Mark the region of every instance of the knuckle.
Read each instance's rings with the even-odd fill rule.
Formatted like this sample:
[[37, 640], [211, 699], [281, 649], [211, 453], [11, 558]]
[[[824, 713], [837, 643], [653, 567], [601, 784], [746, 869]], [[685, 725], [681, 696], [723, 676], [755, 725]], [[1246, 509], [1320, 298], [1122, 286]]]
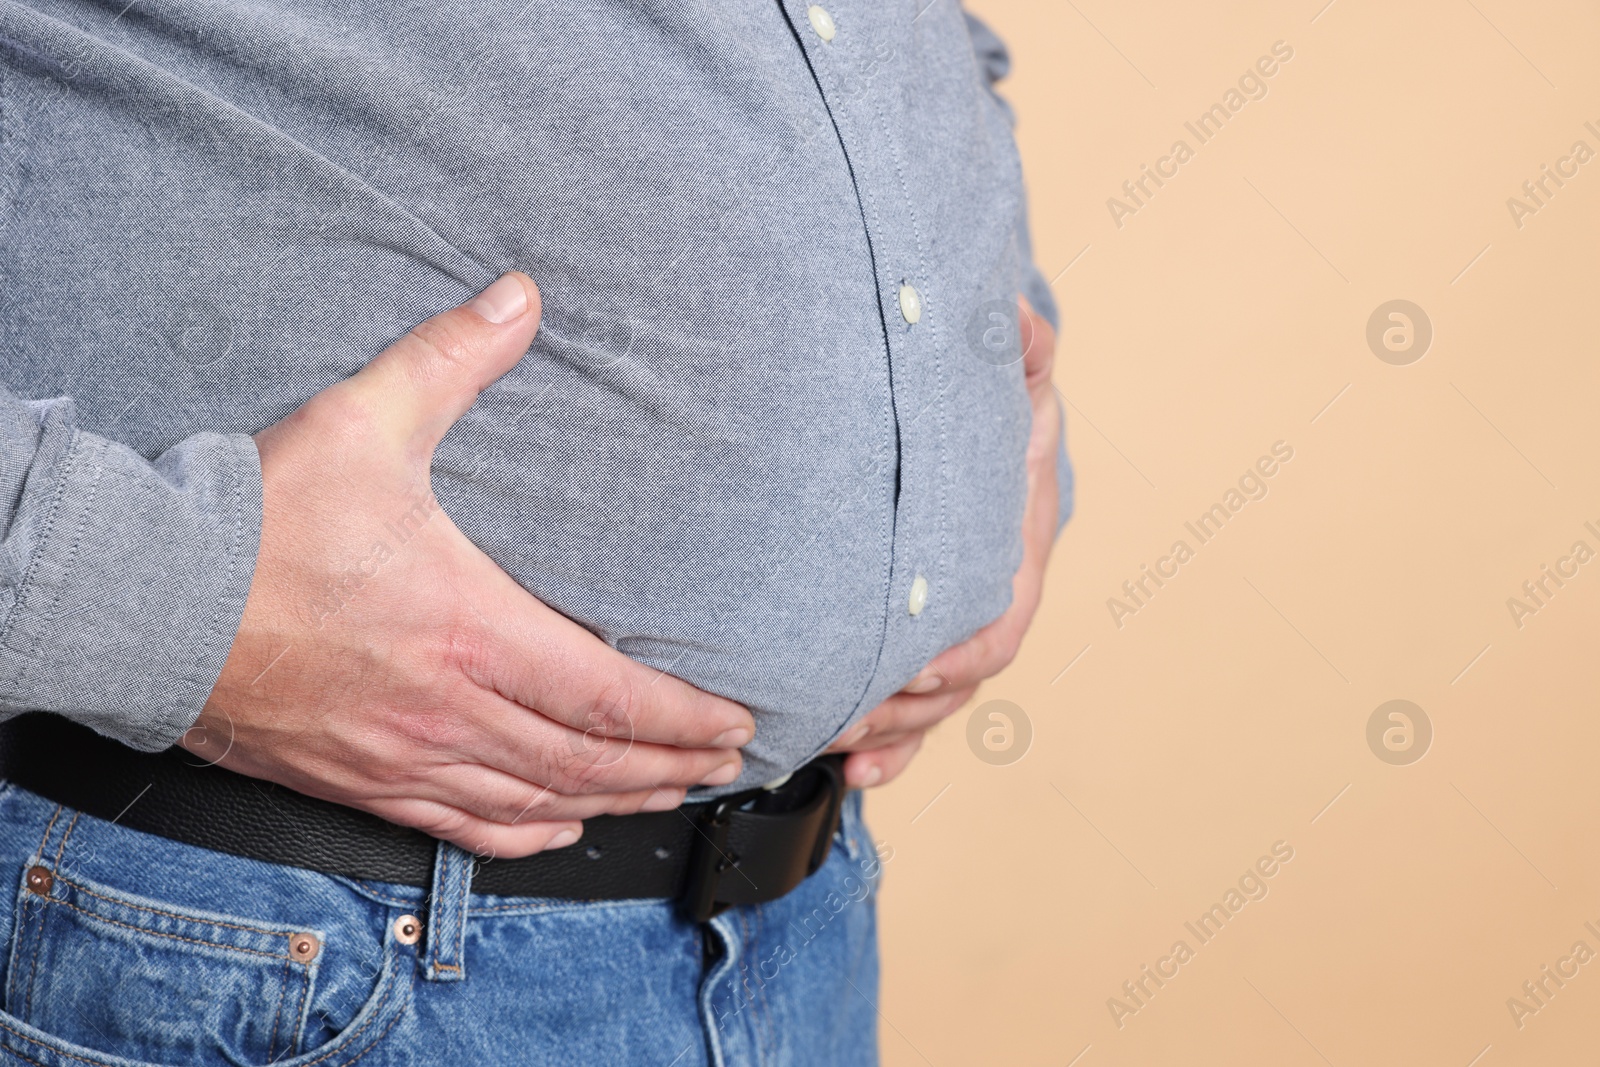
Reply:
[[644, 772], [636, 775], [638, 780], [653, 789], [672, 790], [695, 785], [719, 768], [727, 760], [713, 753], [685, 752], [680, 755], [652, 765]]
[[947, 694], [938, 716], [929, 726], [938, 725], [962, 708], [969, 701], [974, 691], [972, 687]]
[[470, 677], [478, 677], [489, 661], [489, 642], [483, 634], [476, 620], [469, 617], [467, 612], [455, 612], [444, 627], [428, 636], [426, 653], [432, 662]]
[[997, 673], [1014, 662], [1020, 650], [1020, 635], [1009, 635], [1000, 641], [996, 656], [995, 670], [991, 673]]
[[649, 794], [635, 793], [617, 795], [607, 806], [607, 813], [617, 815], [634, 814], [640, 811], [649, 798]]
[[410, 747], [433, 752], [455, 750], [465, 738], [466, 733], [461, 716], [452, 709], [431, 707], [424, 709], [410, 709], [392, 719], [391, 728], [398, 737]]
[[978, 660], [976, 675], [981, 679], [991, 677], [997, 674], [1013, 661], [1020, 645], [1019, 638], [1008, 630], [1000, 630], [991, 634], [985, 642]]
[[639, 712], [643, 698], [634, 680], [619, 674], [600, 684], [584, 704], [584, 721], [579, 728], [589, 733], [606, 737], [629, 738], [633, 736], [636, 716]]
[[472, 824], [472, 817], [460, 810], [441, 808], [415, 821], [413, 825], [433, 837], [449, 839], [462, 835]]
[[551, 775], [554, 787], [564, 794], [579, 794], [595, 791], [605, 773], [605, 766], [595, 758], [595, 749], [576, 736], [570, 744], [557, 745], [547, 755], [552, 766]]
[[383, 424], [382, 412], [368, 393], [349, 382], [342, 382], [321, 392], [280, 422], [281, 434], [292, 440], [314, 442], [314, 447], [325, 456], [329, 450], [360, 445], [374, 439]]
[[410, 332], [416, 354], [422, 358], [412, 361], [413, 371], [427, 377], [453, 371], [471, 365], [478, 346], [476, 337], [470, 328], [447, 314], [421, 323]]
[[908, 723], [922, 717], [930, 706], [935, 706], [934, 701], [927, 698], [915, 699], [887, 703], [868, 717], [871, 728], [867, 735], [876, 739], [885, 735], [897, 733], [905, 728]]
[[500, 821], [509, 824], [530, 821], [540, 821], [550, 815], [555, 797], [551, 790], [545, 786], [529, 783], [521, 798], [514, 798], [501, 815]]
[[894, 741], [908, 733], [926, 728], [942, 719], [945, 713], [942, 701], [937, 698], [932, 698], [914, 712], [898, 718], [893, 722], [880, 729], [874, 729], [865, 740], [871, 743], [872, 747], [881, 747]]

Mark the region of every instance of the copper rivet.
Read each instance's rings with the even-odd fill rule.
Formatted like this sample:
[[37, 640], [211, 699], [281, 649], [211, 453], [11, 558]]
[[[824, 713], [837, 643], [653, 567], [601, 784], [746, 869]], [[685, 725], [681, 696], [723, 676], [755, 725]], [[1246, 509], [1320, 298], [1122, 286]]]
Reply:
[[421, 921], [417, 917], [407, 914], [397, 919], [394, 925], [394, 931], [396, 939], [403, 944], [409, 945], [414, 944], [420, 939], [422, 927]]
[[53, 885], [53, 874], [49, 869], [43, 866], [32, 866], [27, 873], [27, 885], [30, 890], [40, 895], [49, 895]]
[[300, 962], [309, 962], [317, 956], [320, 950], [320, 940], [316, 935], [309, 933], [296, 933], [290, 937], [290, 951], [293, 958]]

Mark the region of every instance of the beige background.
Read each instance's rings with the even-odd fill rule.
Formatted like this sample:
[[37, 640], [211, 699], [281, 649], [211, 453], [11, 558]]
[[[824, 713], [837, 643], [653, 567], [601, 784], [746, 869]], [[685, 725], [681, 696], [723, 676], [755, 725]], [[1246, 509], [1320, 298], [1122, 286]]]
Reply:
[[[1581, 139], [1600, 152], [1599, 12], [1574, 0], [1188, 4], [971, 0], [1008, 41], [1039, 258], [1065, 310], [1058, 384], [1068, 401], [1069, 444], [1079, 475], [1078, 510], [1054, 556], [1044, 610], [1017, 663], [978, 697], [1015, 701], [1033, 724], [1032, 747], [1013, 765], [986, 765], [967, 746], [968, 708], [938, 731], [907, 774], [868, 801], [874, 834], [892, 848], [881, 909], [885, 961], [882, 1043], [887, 1064], [1556, 1065], [1595, 1062], [1600, 1031], [1600, 958], [1587, 964], [1519, 1028], [1506, 1003], [1581, 940], [1600, 953], [1600, 859], [1596, 756], [1600, 559], [1587, 564], [1518, 628], [1506, 602], [1581, 539], [1600, 551], [1600, 465], [1593, 420], [1600, 383], [1593, 332], [1600, 159], [1588, 163], [1518, 229], [1505, 202]], [[1105, 602], [1161, 555], [1257, 459], [1281, 439], [1295, 458], [1119, 630]], [[1369, 315], [1392, 298], [1420, 304], [1435, 329], [1431, 349], [1409, 366], [1380, 362], [1365, 340]], [[1389, 699], [1414, 700], [1435, 730], [1425, 757], [1407, 766], [1383, 763], [1366, 742], [1367, 718]], [[1183, 130], [1280, 39], [1295, 53], [1207, 145]], [[1185, 930], [1279, 840], [1295, 854], [1208, 945]], [[1196, 154], [1119, 230], [1105, 202], [1182, 137]], [[1182, 938], [1195, 956], [1119, 1027], [1106, 1003]]]

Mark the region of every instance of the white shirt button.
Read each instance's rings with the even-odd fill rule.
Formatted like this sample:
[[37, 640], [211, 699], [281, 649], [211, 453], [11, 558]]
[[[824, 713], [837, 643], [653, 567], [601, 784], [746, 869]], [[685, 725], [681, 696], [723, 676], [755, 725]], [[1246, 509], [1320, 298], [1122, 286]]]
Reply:
[[920, 295], [914, 287], [908, 284], [902, 284], [899, 290], [899, 304], [902, 315], [907, 323], [914, 324], [921, 320], [922, 306]]
[[919, 615], [926, 605], [928, 596], [928, 584], [926, 579], [920, 574], [915, 577], [911, 586], [908, 604], [909, 614], [913, 616]]
[[831, 41], [835, 36], [836, 28], [831, 15], [826, 9], [818, 5], [811, 5], [808, 10], [808, 18], [815, 32], [826, 42]]

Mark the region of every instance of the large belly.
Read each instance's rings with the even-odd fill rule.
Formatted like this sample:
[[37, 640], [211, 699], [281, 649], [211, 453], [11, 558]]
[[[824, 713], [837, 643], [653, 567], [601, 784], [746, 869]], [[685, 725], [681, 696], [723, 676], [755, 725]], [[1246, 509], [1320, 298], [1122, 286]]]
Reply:
[[[470, 21], [417, 5], [348, 5], [329, 0], [240, 13], [172, 3], [115, 27], [102, 7], [70, 2], [9, 5], [4, 36], [32, 41], [45, 60], [6, 57], [7, 114], [37, 112], [22, 139], [8, 129], [10, 217], [5, 344], [21, 355], [6, 384], [29, 395], [74, 394], [86, 426], [154, 454], [197, 429], [255, 432], [354, 370], [411, 326], [515, 267], [535, 277], [544, 297], [544, 320], [533, 348], [448, 434], [435, 460], [435, 493], [454, 522], [527, 589], [630, 654], [753, 707], [759, 721], [747, 781], [789, 770], [934, 653], [1003, 609], [1013, 566], [1026, 409], [1017, 373], [985, 366], [971, 382], [953, 372], [963, 321], [950, 323], [943, 371], [931, 360], [924, 394], [893, 378], [865, 212], [882, 188], [861, 199], [844, 149], [792, 36], [774, 13], [666, 4], [646, 20], [633, 4], [517, 15], [521, 3], [477, 5]], [[905, 610], [893, 576], [898, 492], [965, 497], [936, 535], [959, 608], [942, 610], [917, 649], [884, 656], [890, 613]], [[964, 307], [1014, 284], [1015, 258], [1003, 241], [941, 239], [930, 252], [946, 305]], [[1017, 207], [1014, 170], [917, 188], [928, 226], [959, 217], [972, 233], [1010, 234], [1003, 216]], [[934, 394], [950, 445], [938, 484], [900, 485], [898, 452], [911, 417], [904, 397]], [[995, 116], [975, 82], [967, 112], [944, 116], [941, 136], [995, 138]]]

